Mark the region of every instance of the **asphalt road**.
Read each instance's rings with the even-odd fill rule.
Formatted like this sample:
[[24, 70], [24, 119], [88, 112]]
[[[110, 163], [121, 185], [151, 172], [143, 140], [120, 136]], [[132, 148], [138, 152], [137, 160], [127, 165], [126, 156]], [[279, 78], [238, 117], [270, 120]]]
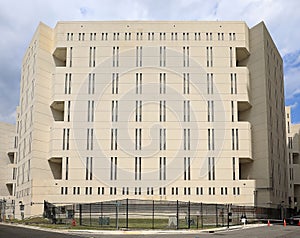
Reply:
[[0, 224], [0, 238], [33, 238], [37, 237], [40, 238], [77, 238], [80, 236], [76, 235], [71, 235], [54, 232], [49, 232], [40, 230], [30, 229], [26, 228]]
[[44, 231], [12, 226], [2, 225], [0, 223], [0, 238], [36, 238], [34, 237], [43, 238], [77, 238], [81, 237], [92, 238], [115, 238], [119, 237], [132, 238], [209, 238], [219, 237], [236, 238], [296, 238], [300, 237], [300, 226], [290, 226], [284, 227], [280, 225], [276, 225], [269, 227], [250, 228], [230, 231], [225, 231], [211, 234], [205, 233], [200, 233], [198, 234], [194, 233], [190, 234], [176, 233], [163, 234], [135, 235], [126, 235], [122, 234], [118, 235], [100, 234], [95, 233], [81, 232], [76, 233], [72, 230], [72, 234], [60, 234], [62, 233]]

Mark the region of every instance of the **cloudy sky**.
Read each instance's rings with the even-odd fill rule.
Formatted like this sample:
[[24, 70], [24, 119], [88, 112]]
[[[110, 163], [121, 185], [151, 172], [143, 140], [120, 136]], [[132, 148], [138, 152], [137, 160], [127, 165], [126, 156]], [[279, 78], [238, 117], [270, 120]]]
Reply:
[[15, 123], [15, 109], [19, 102], [19, 88], [21, 61], [27, 47], [40, 21], [54, 28], [57, 21], [66, 20], [243, 20], [251, 27], [264, 20], [284, 60], [286, 105], [291, 105], [293, 113], [292, 119], [294, 123], [300, 122], [300, 32], [299, 28], [300, 18], [299, 10], [300, 6], [300, 0], [42, 0], [8, 0], [10, 1], [0, 0], [0, 121]]

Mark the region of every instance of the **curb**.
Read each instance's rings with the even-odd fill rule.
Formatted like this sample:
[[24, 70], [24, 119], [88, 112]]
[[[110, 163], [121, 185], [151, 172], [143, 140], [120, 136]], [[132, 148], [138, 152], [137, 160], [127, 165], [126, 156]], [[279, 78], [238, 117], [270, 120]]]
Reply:
[[92, 234], [115, 235], [142, 235], [165, 234], [190, 234], [209, 233], [230, 232], [228, 231], [247, 229], [266, 226], [268, 225], [264, 224], [256, 224], [232, 226], [228, 228], [226, 227], [216, 228], [201, 230], [81, 230], [59, 229], [41, 228], [43, 227], [25, 225], [21, 224], [7, 223], [0, 223], [1, 224], [5, 225], [10, 226], [20, 227], [29, 229], [45, 231], [66, 234]]

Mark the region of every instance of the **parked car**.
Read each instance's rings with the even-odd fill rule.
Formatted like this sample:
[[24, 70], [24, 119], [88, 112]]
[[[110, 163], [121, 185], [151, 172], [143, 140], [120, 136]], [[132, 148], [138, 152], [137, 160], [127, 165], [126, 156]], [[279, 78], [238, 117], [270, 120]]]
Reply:
[[300, 215], [295, 215], [297, 216], [293, 216], [289, 218], [288, 218], [287, 222], [291, 225], [298, 225], [300, 220]]

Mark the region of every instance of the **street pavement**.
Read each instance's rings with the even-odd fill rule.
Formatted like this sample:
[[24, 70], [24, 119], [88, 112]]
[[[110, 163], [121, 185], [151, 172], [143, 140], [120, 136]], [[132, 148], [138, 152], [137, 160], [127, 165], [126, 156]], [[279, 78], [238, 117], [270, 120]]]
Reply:
[[174, 230], [164, 231], [160, 230], [136, 231], [109, 231], [69, 230], [58, 231], [54, 232], [47, 229], [35, 228], [34, 229], [23, 226], [5, 225], [0, 223], [0, 238], [36, 238], [34, 237], [43, 238], [77, 238], [81, 237], [90, 238], [115, 238], [119, 237], [132, 238], [209, 238], [219, 237], [238, 238], [296, 238], [300, 237], [300, 226], [290, 226], [284, 227], [283, 225], [265, 226], [259, 226], [247, 225], [245, 228], [241, 226], [233, 227], [229, 230], [223, 228], [203, 231], [189, 230]]
[[27, 227], [20, 226], [4, 225], [0, 223], [0, 238], [36, 238], [34, 237], [43, 238], [78, 238], [79, 236], [74, 234], [72, 235], [62, 233], [54, 232], [50, 232], [45, 230], [37, 229], [25, 228]]

